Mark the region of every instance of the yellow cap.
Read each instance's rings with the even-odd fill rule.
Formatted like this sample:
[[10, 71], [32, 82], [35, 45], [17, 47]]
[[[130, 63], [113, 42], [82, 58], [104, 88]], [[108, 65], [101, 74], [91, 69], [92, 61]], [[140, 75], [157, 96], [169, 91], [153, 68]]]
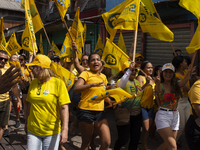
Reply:
[[127, 68], [129, 68], [131, 62], [129, 61], [125, 62], [124, 63], [122, 66], [122, 71], [123, 71]]
[[64, 60], [64, 62], [71, 62], [71, 59], [69, 57], [65, 57]]
[[44, 68], [50, 68], [51, 62], [50, 58], [44, 55], [40, 54], [38, 54], [35, 58], [33, 62], [31, 63], [26, 64], [26, 66], [29, 66], [27, 67], [32, 66], [36, 66], [34, 65], [39, 66], [40, 66]]
[[142, 57], [143, 60], [144, 58], [141, 54], [137, 53], [135, 54], [135, 58], [140, 57]]

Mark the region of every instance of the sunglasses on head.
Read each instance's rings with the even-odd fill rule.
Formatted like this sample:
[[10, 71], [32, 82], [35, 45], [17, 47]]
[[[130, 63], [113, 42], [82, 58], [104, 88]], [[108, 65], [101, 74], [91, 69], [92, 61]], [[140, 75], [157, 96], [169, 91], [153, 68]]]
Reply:
[[8, 59], [0, 57], [0, 61], [4, 60], [6, 63], [8, 60]]
[[136, 58], [136, 61], [142, 61], [144, 60], [140, 58]]

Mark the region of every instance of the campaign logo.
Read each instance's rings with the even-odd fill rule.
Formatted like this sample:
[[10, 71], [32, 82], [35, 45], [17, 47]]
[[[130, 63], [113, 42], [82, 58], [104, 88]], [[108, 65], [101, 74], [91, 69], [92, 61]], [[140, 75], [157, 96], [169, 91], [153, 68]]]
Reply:
[[111, 55], [113, 54], [108, 54], [105, 58], [105, 62], [109, 65], [116, 65], [117, 64], [117, 60], [116, 60], [115, 56]]
[[108, 19], [108, 24], [110, 27], [111, 28], [113, 29], [116, 25], [118, 23], [116, 22], [118, 17], [119, 17], [120, 13], [114, 13], [110, 15]]
[[48, 95], [49, 94], [49, 90], [47, 89], [43, 91], [44, 96], [45, 95]]
[[97, 53], [101, 56], [99, 57], [102, 57], [103, 52], [104, 51], [100, 48], [96, 50], [95, 53]]
[[22, 41], [23, 46], [28, 47], [29, 47], [29, 37], [25, 37]]
[[67, 85], [71, 85], [72, 84], [72, 80], [70, 79], [67, 80]]
[[146, 15], [144, 13], [140, 13], [139, 17], [139, 21], [142, 23], [146, 21]]

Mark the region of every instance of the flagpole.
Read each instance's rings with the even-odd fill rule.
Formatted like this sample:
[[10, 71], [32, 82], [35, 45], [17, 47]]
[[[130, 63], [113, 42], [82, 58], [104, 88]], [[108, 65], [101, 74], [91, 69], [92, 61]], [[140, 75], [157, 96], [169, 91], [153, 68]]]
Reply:
[[31, 39], [31, 41], [33, 49], [33, 56], [36, 56], [35, 50], [33, 42], [33, 39]]
[[135, 61], [135, 56], [137, 43], [137, 38], [138, 30], [135, 30], [134, 42], [134, 46], [133, 57], [133, 61]]
[[73, 42], [74, 42], [71, 34], [69, 31], [68, 27], [65, 20], [63, 20], [64, 23], [67, 30], [72, 41]]
[[46, 32], [46, 28], [45, 30], [44, 26], [43, 24], [43, 29], [46, 36], [48, 42], [51, 48], [52, 48], [52, 46], [48, 37], [47, 33]]

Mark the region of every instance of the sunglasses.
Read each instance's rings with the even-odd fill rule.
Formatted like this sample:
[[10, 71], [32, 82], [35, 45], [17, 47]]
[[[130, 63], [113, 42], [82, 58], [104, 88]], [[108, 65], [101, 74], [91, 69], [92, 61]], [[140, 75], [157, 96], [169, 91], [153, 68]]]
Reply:
[[136, 61], [142, 61], [144, 60], [140, 58], [136, 58]]
[[52, 61], [56, 62], [60, 62], [60, 60], [59, 59], [55, 59]]
[[137, 69], [133, 69], [132, 72], [135, 72], [133, 71], [137, 72], [138, 70]]
[[0, 57], [0, 61], [4, 60], [5, 62], [5, 64], [8, 60], [8, 59]]
[[178, 53], [177, 56], [183, 56], [183, 54]]
[[24, 59], [19, 59], [19, 61], [24, 61]]
[[84, 61], [88, 61], [88, 59], [82, 59], [82, 63]]

